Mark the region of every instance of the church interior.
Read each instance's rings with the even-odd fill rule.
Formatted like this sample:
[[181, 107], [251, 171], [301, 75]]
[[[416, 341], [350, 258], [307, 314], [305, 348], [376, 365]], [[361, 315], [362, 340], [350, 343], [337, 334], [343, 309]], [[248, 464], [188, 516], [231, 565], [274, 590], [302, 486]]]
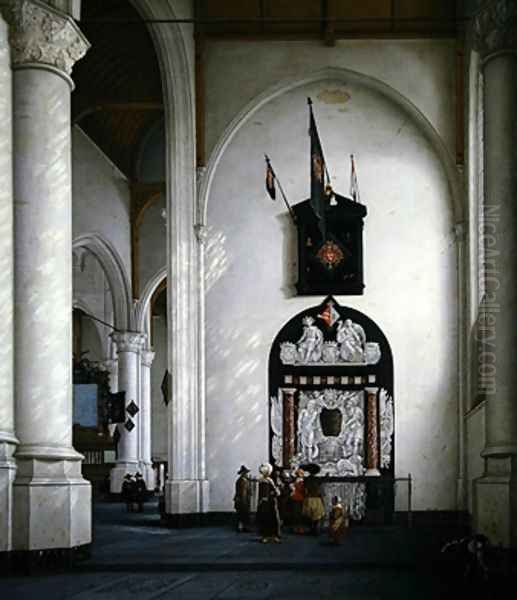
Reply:
[[163, 532], [178, 531], [187, 549], [186, 531], [226, 527], [235, 519], [235, 481], [241, 465], [250, 470], [252, 514], [257, 511], [259, 466], [267, 463], [287, 477], [313, 466], [327, 512], [335, 494], [343, 499], [351, 518], [351, 532], [409, 523], [413, 529], [453, 525], [509, 553], [517, 548], [517, 376], [510, 348], [517, 338], [512, 315], [517, 308], [517, 208], [511, 208], [517, 180], [512, 160], [517, 119], [517, 1], [503, 0], [0, 0], [0, 564], [8, 573], [48, 555], [67, 564], [95, 545], [97, 508], [120, 518], [124, 480], [138, 473]]

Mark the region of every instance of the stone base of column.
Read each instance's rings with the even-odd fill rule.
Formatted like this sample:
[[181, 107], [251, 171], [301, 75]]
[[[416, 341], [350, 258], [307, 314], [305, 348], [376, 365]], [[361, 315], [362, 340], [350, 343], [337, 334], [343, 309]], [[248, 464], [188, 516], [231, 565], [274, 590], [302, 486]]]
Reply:
[[13, 505], [13, 490], [12, 486], [16, 475], [16, 463], [13, 457], [14, 452], [16, 448], [17, 440], [8, 434], [4, 434], [0, 431], [0, 553], [12, 550]]
[[25, 448], [16, 452], [17, 472], [13, 485], [14, 507], [13, 532], [13, 547], [15, 551], [26, 551], [56, 549], [66, 550], [91, 543], [92, 517], [92, 499], [90, 483], [82, 478], [81, 469], [82, 456], [72, 449], [40, 448]]
[[187, 527], [191, 526], [202, 525], [204, 517], [208, 511], [209, 507], [209, 480], [172, 480], [165, 483], [165, 514], [162, 516], [166, 524], [172, 527]]
[[110, 470], [110, 493], [117, 494], [121, 494], [122, 485], [125, 475], [129, 473], [135, 475], [139, 470], [139, 465], [137, 461], [133, 462], [117, 462], [116, 466]]
[[365, 475], [366, 476], [373, 477], [371, 476], [376, 477], [381, 475], [380, 471], [376, 468], [370, 468], [366, 470]]
[[486, 535], [492, 544], [507, 547], [517, 548], [517, 455], [507, 456], [485, 457], [485, 474], [476, 480], [475, 487], [474, 510], [474, 525], [476, 532]]

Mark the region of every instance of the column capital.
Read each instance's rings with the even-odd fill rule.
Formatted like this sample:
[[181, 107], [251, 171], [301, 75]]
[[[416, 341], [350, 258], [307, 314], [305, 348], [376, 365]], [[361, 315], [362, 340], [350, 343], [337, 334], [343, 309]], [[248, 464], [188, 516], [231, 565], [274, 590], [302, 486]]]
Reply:
[[281, 388], [280, 388], [283, 394], [292, 395], [298, 391], [297, 388], [291, 387], [283, 387]]
[[377, 387], [373, 387], [369, 386], [364, 388], [365, 392], [369, 395], [376, 395], [378, 391], [379, 388]]
[[487, 0], [483, 4], [473, 19], [473, 23], [474, 45], [481, 55], [482, 59], [487, 59], [496, 54], [511, 52], [517, 52], [517, 4], [516, 0]]
[[114, 332], [110, 335], [116, 344], [118, 352], [132, 352], [137, 353], [142, 349], [146, 339], [146, 335], [138, 332]]
[[143, 366], [150, 368], [155, 357], [155, 352], [148, 350], [143, 350], [141, 353], [141, 357]]
[[0, 9], [10, 27], [10, 44], [13, 69], [27, 65], [50, 66], [69, 76], [76, 61], [83, 57], [89, 48], [90, 44], [72, 18], [68, 15], [38, 0], [0, 0]]

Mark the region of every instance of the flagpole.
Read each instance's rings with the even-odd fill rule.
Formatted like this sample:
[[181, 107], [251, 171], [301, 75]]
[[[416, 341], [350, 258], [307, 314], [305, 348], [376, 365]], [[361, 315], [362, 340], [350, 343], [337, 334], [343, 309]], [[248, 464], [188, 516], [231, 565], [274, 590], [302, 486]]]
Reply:
[[[327, 179], [327, 185], [331, 186], [331, 180], [326, 161], [322, 161], [324, 162], [325, 172]], [[316, 121], [315, 120], [312, 107], [313, 103], [311, 98], [309, 97], [306, 99], [310, 109], [310, 114], [311, 114], [314, 121]], [[319, 141], [321, 148], [322, 154], [324, 154], [323, 151], [323, 146], [320, 138]]]
[[277, 176], [271, 164], [269, 157], [265, 154], [265, 158], [267, 166], [269, 167], [274, 178], [277, 183], [283, 199], [286, 205], [294, 224], [296, 224], [296, 217], [287, 199], [280, 181]]
[[354, 154], [350, 154], [351, 164], [351, 170], [350, 189], [350, 193], [354, 201], [360, 203], [359, 187], [358, 186], [357, 173], [355, 167], [355, 163]]

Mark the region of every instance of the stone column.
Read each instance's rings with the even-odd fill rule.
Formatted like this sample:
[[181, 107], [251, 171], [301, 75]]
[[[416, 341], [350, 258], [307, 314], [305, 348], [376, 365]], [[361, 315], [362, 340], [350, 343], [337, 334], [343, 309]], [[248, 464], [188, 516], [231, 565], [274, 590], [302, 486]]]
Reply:
[[139, 461], [140, 469], [145, 481], [148, 490], [154, 489], [154, 482], [155, 478], [152, 466], [151, 449], [151, 367], [155, 354], [154, 352], [145, 349], [141, 354], [141, 409], [139, 414], [140, 420], [140, 437], [141, 441]]
[[[125, 473], [137, 473], [139, 466], [138, 450], [139, 422], [141, 411], [139, 382], [140, 352], [145, 342], [145, 335], [137, 332], [116, 332], [111, 334], [113, 341], [117, 344], [118, 354], [118, 385], [119, 391], [125, 391], [126, 423], [118, 425], [119, 436], [117, 463], [110, 473], [110, 492], [115, 493], [120, 493]], [[139, 411], [132, 416], [127, 410], [133, 402], [137, 407]]]
[[17, 441], [14, 434], [13, 359], [13, 214], [12, 165], [12, 78], [8, 38], [8, 28], [0, 13], [0, 553], [11, 550], [12, 546], [13, 493], [12, 484], [17, 470], [13, 456]]
[[[169, 246], [168, 265], [168, 333], [169, 371], [172, 375], [171, 380], [170, 400], [168, 405], [169, 427], [169, 473], [165, 488], [167, 521], [172, 526], [183, 526], [200, 523], [200, 515], [208, 511], [209, 483], [206, 479], [205, 437], [204, 348], [202, 326], [204, 296], [203, 292], [204, 270], [203, 264], [204, 246], [207, 234], [206, 226], [193, 226], [191, 213], [174, 210], [168, 202], [168, 236], [173, 238]], [[195, 166], [192, 162], [192, 175]]]
[[486, 3], [474, 19], [476, 42], [481, 56], [484, 84], [484, 128], [485, 192], [483, 210], [483, 221], [479, 223], [480, 241], [484, 246], [484, 263], [485, 300], [480, 312], [480, 352], [478, 357], [480, 377], [478, 384], [486, 399], [486, 446], [482, 454], [485, 460], [485, 473], [476, 483], [475, 516], [477, 530], [487, 535], [492, 543], [517, 547], [517, 370], [515, 364], [515, 352], [517, 348], [517, 260], [517, 160], [515, 141], [517, 126], [517, 2], [513, 0], [494, 0]]
[[366, 404], [366, 416], [367, 424], [366, 428], [367, 446], [367, 467], [366, 476], [380, 476], [379, 465], [379, 439], [378, 416], [378, 407], [377, 394], [378, 388], [374, 387], [369, 387], [364, 389], [367, 395]]
[[1, 0], [0, 7], [9, 25], [14, 92], [13, 124], [15, 223], [15, 347], [16, 433], [20, 442], [16, 454], [18, 470], [13, 487], [14, 505], [13, 548], [21, 551], [76, 547], [91, 542], [91, 487], [81, 476], [81, 457], [72, 446], [72, 284], [71, 201], [71, 137], [70, 96], [73, 85], [70, 75], [73, 64], [86, 53], [89, 45], [71, 18], [39, 1]]
[[296, 452], [295, 425], [294, 396], [296, 392], [296, 388], [281, 388], [283, 403], [283, 438], [282, 442], [283, 456], [283, 467], [288, 468], [292, 458]]

